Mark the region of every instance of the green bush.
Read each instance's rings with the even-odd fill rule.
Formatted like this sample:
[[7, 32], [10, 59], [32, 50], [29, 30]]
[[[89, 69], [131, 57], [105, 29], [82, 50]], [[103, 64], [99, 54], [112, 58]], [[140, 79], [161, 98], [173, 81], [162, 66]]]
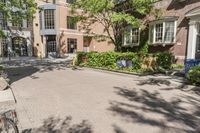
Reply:
[[188, 79], [190, 83], [197, 85], [200, 85], [200, 66], [194, 66], [193, 68], [192, 66], [187, 74], [187, 79]]
[[171, 69], [173, 62], [173, 55], [171, 53], [167, 52], [162, 52], [164, 53], [156, 53], [155, 55], [157, 59], [157, 67], [161, 68], [162, 69]]
[[[128, 52], [124, 53], [114, 52], [104, 52], [100, 53], [96, 52], [89, 52], [87, 53], [83, 52], [79, 52], [77, 56], [78, 63], [77, 64], [82, 66], [86, 66], [98, 68], [102, 68], [118, 70], [133, 71], [137, 71], [141, 69], [143, 67], [141, 67], [144, 62], [144, 57], [156, 57], [157, 63], [156, 61], [156, 66], [153, 66], [155, 70], [163, 69], [167, 69], [171, 68], [172, 62], [172, 55], [169, 53], [162, 53], [150, 54], [138, 53]], [[117, 61], [119, 60], [132, 60], [133, 66], [134, 67], [128, 68], [119, 68], [117, 65]], [[83, 62], [82, 57], [85, 57], [87, 61], [85, 62]]]

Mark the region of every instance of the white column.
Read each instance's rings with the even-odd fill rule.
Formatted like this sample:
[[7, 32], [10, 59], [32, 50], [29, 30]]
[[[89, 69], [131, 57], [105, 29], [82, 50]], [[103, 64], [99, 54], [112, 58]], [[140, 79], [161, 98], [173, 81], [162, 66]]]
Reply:
[[188, 44], [187, 48], [188, 46], [187, 51], [187, 59], [195, 59], [196, 48], [196, 44], [197, 30], [196, 22], [194, 21], [190, 21], [189, 26], [189, 33]]

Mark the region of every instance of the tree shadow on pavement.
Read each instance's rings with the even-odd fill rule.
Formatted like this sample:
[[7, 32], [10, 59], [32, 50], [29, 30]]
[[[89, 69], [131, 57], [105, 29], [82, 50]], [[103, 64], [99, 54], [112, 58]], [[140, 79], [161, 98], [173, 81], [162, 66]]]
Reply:
[[169, 86], [171, 83], [171, 82], [165, 79], [155, 78], [150, 78], [146, 80], [144, 80], [139, 82], [138, 85], [146, 85], [147, 84], [152, 85], [156, 85], [160, 86], [161, 85], [165, 85]]
[[44, 119], [43, 125], [38, 128], [32, 129], [27, 129], [22, 131], [22, 133], [93, 133], [92, 128], [88, 121], [83, 120], [81, 123], [77, 124], [71, 124], [72, 122], [72, 117], [67, 117], [63, 119], [51, 117], [49, 118], [45, 120]]
[[17, 81], [26, 77], [29, 77], [33, 79], [37, 79], [40, 77], [38, 77], [33, 74], [37, 72], [41, 73], [48, 72], [56, 70], [64, 70], [69, 67], [69, 63], [68, 62], [64, 63], [57, 63], [41, 62], [33, 62], [35, 63], [26, 62], [20, 65], [19, 65], [17, 61], [14, 66], [16, 67], [10, 67], [8, 66], [7, 70], [6, 68], [6, 72], [8, 75], [9, 80], [10, 78], [10, 83], [13, 83]]
[[[128, 89], [124, 87], [125, 88], [119, 87], [113, 87], [116, 89], [116, 93], [120, 96], [128, 100], [128, 102], [111, 101], [109, 110], [113, 112], [113, 115], [116, 115], [121, 117], [127, 121], [129, 122], [143, 124], [141, 125], [146, 125], [154, 127], [159, 127], [162, 133], [172, 133], [195, 133], [200, 132], [200, 129], [198, 132], [197, 130], [200, 124], [200, 99], [195, 98], [191, 96], [184, 95], [181, 97], [174, 98], [171, 100], [167, 100], [161, 96], [162, 95], [158, 92], [149, 92], [145, 90]], [[185, 105], [186, 104], [191, 106], [194, 108], [191, 108], [187, 106], [182, 106], [183, 104]], [[151, 117], [152, 113], [154, 117]]]
[[7, 68], [6, 71], [7, 75], [8, 73], [8, 77], [9, 79], [11, 84], [19, 80], [24, 78], [25, 77], [30, 76], [39, 71], [39, 69], [32, 66], [26, 66], [24, 67]]

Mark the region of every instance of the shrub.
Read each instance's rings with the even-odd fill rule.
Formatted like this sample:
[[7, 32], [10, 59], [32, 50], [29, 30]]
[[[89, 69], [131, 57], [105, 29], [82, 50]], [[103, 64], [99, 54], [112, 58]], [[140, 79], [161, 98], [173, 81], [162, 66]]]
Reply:
[[[128, 52], [124, 53], [112, 52], [101, 52], [103, 53], [91, 52], [87, 53], [83, 52], [79, 52], [77, 56], [78, 63], [76, 64], [80, 65], [92, 67], [97, 67], [109, 69], [132, 71], [137, 71], [140, 69], [145, 69], [160, 70], [167, 69], [171, 68], [172, 62], [172, 55], [169, 53], [162, 53], [150, 54], [138, 53]], [[131, 60], [132, 62], [132, 67], [126, 68], [120, 67], [117, 65], [117, 61], [119, 60]], [[88, 61], [84, 62], [83, 63], [82, 57], [86, 57]], [[151, 61], [147, 63], [147, 60], [150, 60], [151, 58]], [[144, 68], [143, 67], [143, 66], [148, 66]]]
[[82, 57], [87, 55], [87, 53], [85, 52], [78, 52], [77, 54], [77, 58], [76, 65], [80, 65], [82, 62]]
[[173, 62], [173, 55], [171, 53], [167, 52], [162, 52], [164, 53], [156, 53], [155, 55], [157, 59], [156, 58], [157, 62], [157, 67], [160, 67], [162, 69], [171, 69]]
[[193, 84], [198, 85], [200, 85], [200, 66], [194, 66], [193, 68], [192, 66], [187, 74], [187, 78], [189, 81], [190, 82]]

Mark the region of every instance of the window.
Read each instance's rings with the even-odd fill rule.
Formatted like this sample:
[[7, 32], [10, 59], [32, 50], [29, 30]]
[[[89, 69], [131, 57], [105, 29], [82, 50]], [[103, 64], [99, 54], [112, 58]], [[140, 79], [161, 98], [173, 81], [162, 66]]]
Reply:
[[67, 39], [68, 49], [68, 53], [75, 53], [77, 50], [77, 39], [69, 38]]
[[0, 27], [2, 30], [6, 30], [7, 28], [7, 20], [4, 14], [2, 13], [0, 13]]
[[174, 43], [175, 41], [176, 24], [176, 21], [166, 21], [162, 22], [157, 22], [153, 24], [150, 24], [149, 29], [149, 42], [153, 44], [168, 43]]
[[156, 31], [155, 40], [157, 42], [162, 42], [163, 32], [163, 24], [162, 23], [160, 24], [156, 24], [156, 30], [155, 33]]
[[45, 10], [44, 11], [44, 17], [45, 25], [45, 29], [54, 29], [55, 27], [55, 10], [53, 9], [47, 9]]
[[137, 44], [139, 43], [139, 36], [140, 38], [139, 32], [139, 28], [135, 28], [133, 29], [132, 30], [132, 43]]
[[133, 28], [130, 26], [129, 26], [125, 28], [125, 31], [123, 39], [124, 41], [123, 40], [124, 46], [134, 45], [138, 45], [140, 40], [140, 32], [139, 28]]
[[15, 27], [23, 27], [23, 19], [21, 18], [19, 13], [17, 12], [12, 12], [12, 26]]
[[175, 32], [174, 31], [175, 27], [175, 23], [173, 22], [165, 22], [165, 34], [164, 38], [165, 42], [169, 42], [169, 43], [174, 41]]
[[74, 17], [68, 16], [67, 17], [67, 29], [77, 29], [77, 24], [74, 19]]

